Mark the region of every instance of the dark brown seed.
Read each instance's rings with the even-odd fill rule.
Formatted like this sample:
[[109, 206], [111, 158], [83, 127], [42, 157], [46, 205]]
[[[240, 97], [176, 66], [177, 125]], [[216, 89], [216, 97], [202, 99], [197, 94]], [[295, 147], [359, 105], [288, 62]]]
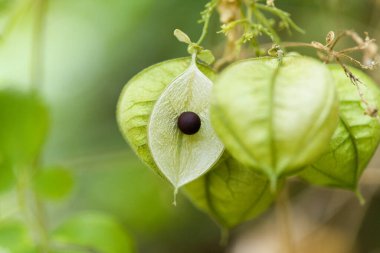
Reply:
[[192, 135], [198, 132], [200, 128], [201, 124], [201, 120], [199, 116], [196, 113], [192, 112], [183, 112], [178, 118], [177, 125], [181, 132], [188, 135]]

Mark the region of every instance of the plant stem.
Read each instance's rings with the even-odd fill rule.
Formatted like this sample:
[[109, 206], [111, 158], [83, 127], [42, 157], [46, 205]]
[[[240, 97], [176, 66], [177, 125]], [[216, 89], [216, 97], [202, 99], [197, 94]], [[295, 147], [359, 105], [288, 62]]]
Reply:
[[202, 28], [202, 33], [196, 44], [201, 45], [201, 44], [205, 38], [208, 32], [209, 25], [211, 17], [211, 15], [204, 21], [203, 30]]
[[293, 226], [292, 219], [289, 208], [288, 186], [285, 186], [282, 192], [281, 191], [277, 197], [275, 207], [277, 228], [280, 234], [281, 248], [283, 253], [297, 253], [295, 241], [293, 235]]
[[43, 83], [44, 53], [44, 44], [45, 24], [46, 14], [48, 7], [48, 0], [36, 0], [35, 5], [36, 10], [35, 15], [32, 37], [31, 53], [30, 72], [30, 82], [33, 88], [37, 90], [41, 87]]
[[26, 223], [28, 226], [41, 253], [49, 253], [49, 246], [48, 233], [46, 224], [45, 213], [41, 202], [38, 197], [34, 191], [33, 184], [33, 176], [31, 173], [35, 168], [20, 168], [18, 172], [18, 185], [17, 189], [20, 208], [24, 215]]
[[203, 22], [204, 24], [202, 31], [202, 33], [196, 44], [201, 45], [201, 44], [205, 38], [208, 32], [208, 29], [211, 17], [214, 11], [220, 0], [212, 0], [206, 5], [206, 9], [202, 12], [202, 20], [199, 22]]
[[[215, 64], [215, 69], [218, 70], [224, 66], [225, 64], [234, 60], [237, 58], [236, 52], [237, 44], [236, 42], [239, 38], [240, 31], [239, 26], [235, 26], [227, 35], [227, 40], [224, 52], [222, 58], [218, 60]], [[236, 0], [221, 0], [218, 7], [218, 11], [220, 15], [221, 20], [220, 20], [222, 24], [226, 24], [241, 19], [241, 5], [240, 1]]]
[[[38, 156], [31, 165], [24, 168], [20, 168], [18, 172], [18, 194], [20, 206], [25, 215], [26, 223], [28, 224], [29, 228], [32, 233], [39, 252], [44, 253], [49, 253], [49, 236], [46, 222], [45, 211], [42, 203], [35, 191], [33, 183], [34, 174], [38, 171], [39, 165], [39, 158]], [[34, 5], [35, 10], [34, 23], [32, 27], [31, 51], [30, 72], [30, 83], [32, 88], [36, 93], [40, 89], [43, 83], [44, 69], [44, 42], [45, 22], [48, 5], [48, 0], [35, 0]]]

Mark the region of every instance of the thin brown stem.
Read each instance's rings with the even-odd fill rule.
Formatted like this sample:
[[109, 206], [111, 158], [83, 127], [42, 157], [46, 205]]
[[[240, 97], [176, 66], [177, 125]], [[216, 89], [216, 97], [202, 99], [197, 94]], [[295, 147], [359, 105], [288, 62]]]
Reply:
[[338, 52], [343, 54], [344, 53], [348, 53], [360, 51], [364, 50], [367, 46], [368, 48], [369, 43], [371, 43], [375, 42], [375, 40], [371, 40], [362, 45], [360, 45], [353, 47], [345, 49], [338, 51]]
[[284, 42], [280, 43], [280, 46], [285, 48], [292, 47], [308, 47], [315, 48], [312, 44], [308, 43], [298, 42]]

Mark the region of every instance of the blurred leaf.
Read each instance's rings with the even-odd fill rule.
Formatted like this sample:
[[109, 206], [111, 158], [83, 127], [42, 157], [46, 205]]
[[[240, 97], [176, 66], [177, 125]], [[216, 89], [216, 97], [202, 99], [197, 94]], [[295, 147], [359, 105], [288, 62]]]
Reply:
[[[333, 74], [338, 92], [340, 103], [340, 122], [330, 142], [330, 146], [328, 152], [324, 153], [320, 159], [299, 175], [313, 184], [343, 188], [349, 189], [355, 191], [359, 180], [362, 173], [375, 152], [380, 140], [380, 125], [377, 119], [364, 114], [365, 106], [361, 101], [360, 97], [356, 88], [347, 77], [341, 67], [333, 64], [330, 68]], [[359, 78], [362, 84], [359, 84], [362, 91], [369, 104], [380, 108], [380, 90], [374, 82], [367, 75], [360, 71], [355, 69], [351, 69], [354, 75]]]
[[220, 224], [226, 228], [231, 228], [243, 222], [254, 218], [263, 213], [269, 206], [273, 199], [273, 195], [270, 190], [270, 185], [268, 179], [249, 168], [244, 166], [230, 156], [225, 154], [223, 159], [215, 167], [215, 168], [199, 179], [185, 186], [184, 189], [186, 193], [196, 206], [210, 215]]
[[76, 167], [76, 171], [77, 188], [73, 197], [71, 211], [87, 209], [103, 210], [118, 216], [128, 228], [137, 233], [154, 238], [161, 234], [163, 229], [171, 229], [179, 224], [169, 224], [175, 215], [179, 215], [178, 208], [174, 208], [169, 204], [172, 199], [172, 189], [165, 181], [160, 179], [151, 171], [146, 169], [139, 159], [129, 150], [100, 160], [96, 159], [79, 167]]
[[[93, 212], [88, 212], [86, 213], [82, 213], [70, 218], [57, 229], [53, 234], [53, 241], [62, 245], [75, 245], [87, 248], [97, 252], [98, 251], [102, 253], [114, 253], [118, 252], [127, 253], [134, 252], [133, 242], [129, 235], [125, 232], [123, 228], [116, 220], [109, 216]], [[61, 251], [65, 253], [69, 251]]]
[[35, 186], [34, 186], [36, 191], [42, 198], [54, 200], [59, 200], [67, 196], [70, 192], [73, 186], [74, 182], [73, 176], [70, 171], [63, 168], [57, 167], [52, 167], [54, 168], [49, 168], [41, 170], [37, 175], [34, 182]]
[[0, 224], [0, 252], [15, 253], [36, 253], [35, 248], [34, 250], [33, 242], [28, 233], [28, 231], [24, 225], [18, 222], [14, 221], [2, 221]]
[[10, 7], [11, 4], [15, 2], [14, 0], [0, 0], [0, 12], [2, 12], [6, 10]]
[[11, 164], [6, 160], [1, 160], [1, 156], [0, 158], [0, 193], [9, 189], [13, 184], [14, 180], [14, 176]]
[[7, 89], [7, 90], [0, 90], [0, 153], [2, 157], [9, 160], [14, 168], [22, 168], [33, 163], [38, 156], [40, 152], [45, 139], [48, 128], [48, 115], [47, 108], [36, 93], [30, 92], [25, 92]]

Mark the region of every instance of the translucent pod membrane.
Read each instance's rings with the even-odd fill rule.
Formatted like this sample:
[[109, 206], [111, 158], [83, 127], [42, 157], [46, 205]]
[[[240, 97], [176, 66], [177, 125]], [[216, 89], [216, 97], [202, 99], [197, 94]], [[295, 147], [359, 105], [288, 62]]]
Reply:
[[[175, 195], [179, 187], [180, 187], [198, 178], [210, 169], [218, 160], [223, 151], [224, 147], [221, 141], [219, 140], [210, 124], [209, 115], [210, 98], [212, 86], [212, 81], [203, 74], [196, 65], [195, 57], [194, 55], [189, 68], [172, 82], [164, 91], [157, 101], [153, 109], [148, 126], [148, 144], [155, 162], [160, 170], [175, 187]], [[184, 134], [178, 127], [178, 117], [185, 112], [192, 112], [199, 116], [201, 123], [199, 130], [193, 134]]]
[[[191, 57], [173, 59], [158, 63], [147, 68], [135, 75], [124, 87], [119, 99], [117, 107], [117, 119], [120, 130], [124, 137], [138, 157], [158, 175], [164, 177], [158, 168], [152, 156], [148, 143], [148, 126], [151, 113], [156, 102], [167, 87], [180, 75], [187, 70], [191, 62]], [[212, 80], [215, 74], [211, 69], [204, 65], [198, 64], [199, 69]]]
[[271, 182], [272, 191], [276, 190], [278, 178], [296, 173], [315, 161], [328, 147], [328, 143], [338, 123], [338, 102], [332, 76], [328, 68], [320, 62], [309, 57], [295, 56], [286, 56], [281, 60], [269, 57], [250, 59], [232, 64], [221, 73], [215, 83], [212, 100], [211, 113], [214, 128], [230, 153], [242, 163], [262, 172], [267, 175]]

